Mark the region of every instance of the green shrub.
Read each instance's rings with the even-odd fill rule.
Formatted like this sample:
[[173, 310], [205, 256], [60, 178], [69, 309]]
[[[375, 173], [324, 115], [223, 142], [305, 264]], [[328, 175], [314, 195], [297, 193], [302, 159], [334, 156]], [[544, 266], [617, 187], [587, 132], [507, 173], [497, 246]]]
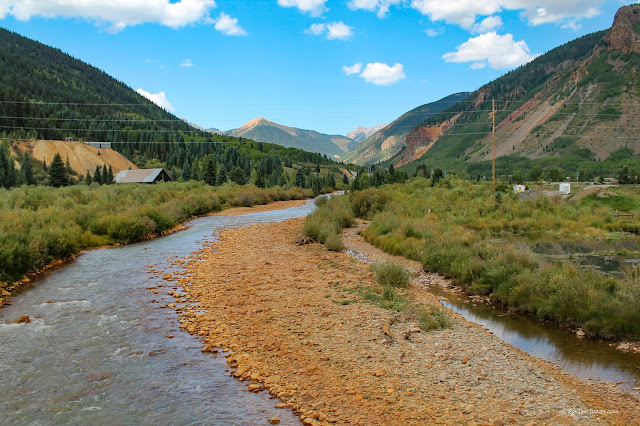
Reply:
[[410, 281], [409, 273], [404, 266], [391, 262], [387, 262], [375, 266], [374, 269], [375, 275], [378, 283], [384, 287], [407, 288], [409, 287]]
[[371, 217], [377, 212], [382, 211], [391, 198], [389, 194], [382, 190], [374, 188], [370, 188], [362, 191], [357, 191], [351, 194], [351, 207], [356, 217], [365, 219]]
[[346, 248], [341, 235], [337, 234], [332, 234], [326, 239], [325, 244], [328, 250], [333, 251], [338, 251], [336, 252], [344, 251]]

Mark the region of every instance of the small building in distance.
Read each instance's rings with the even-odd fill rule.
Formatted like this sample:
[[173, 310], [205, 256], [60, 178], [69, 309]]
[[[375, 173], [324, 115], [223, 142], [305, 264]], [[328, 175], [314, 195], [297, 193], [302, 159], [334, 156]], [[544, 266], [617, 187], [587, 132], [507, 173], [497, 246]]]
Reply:
[[560, 194], [564, 194], [567, 195], [571, 193], [571, 184], [569, 183], [560, 183], [559, 186], [559, 190]]
[[147, 169], [125, 170], [119, 172], [115, 177], [115, 183], [143, 183], [154, 184], [160, 182], [168, 182], [172, 180], [163, 168], [158, 168], [154, 169]]
[[111, 142], [93, 142], [89, 141], [87, 142], [83, 142], [84, 144], [95, 148], [104, 149], [112, 149]]

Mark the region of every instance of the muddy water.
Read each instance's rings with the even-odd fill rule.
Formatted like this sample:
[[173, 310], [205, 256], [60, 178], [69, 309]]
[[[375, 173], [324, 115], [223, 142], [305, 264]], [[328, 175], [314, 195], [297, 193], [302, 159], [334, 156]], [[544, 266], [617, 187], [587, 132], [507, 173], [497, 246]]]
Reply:
[[[303, 206], [284, 210], [234, 216], [204, 217], [190, 222], [187, 230], [162, 238], [127, 246], [86, 252], [72, 263], [54, 272], [12, 300], [13, 304], [0, 309], [0, 424], [204, 424], [227, 425], [266, 424], [269, 417], [278, 416], [283, 424], [299, 424], [298, 419], [289, 411], [277, 409], [266, 393], [256, 394], [248, 392], [246, 386], [229, 378], [225, 358], [201, 353], [198, 339], [178, 329], [178, 317], [173, 310], [160, 308], [173, 300], [166, 296], [151, 293], [146, 287], [156, 282], [145, 268], [150, 264], [159, 270], [169, 270], [168, 259], [184, 257], [201, 248], [204, 242], [214, 240], [216, 229], [283, 220], [307, 215], [315, 208], [311, 202]], [[32, 323], [12, 324], [21, 315], [30, 315]]]

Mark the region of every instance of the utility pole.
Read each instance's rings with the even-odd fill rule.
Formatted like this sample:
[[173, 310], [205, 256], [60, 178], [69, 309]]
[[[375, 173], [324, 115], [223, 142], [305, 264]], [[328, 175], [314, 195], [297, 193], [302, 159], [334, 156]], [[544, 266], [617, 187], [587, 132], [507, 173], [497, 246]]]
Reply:
[[493, 121], [492, 138], [493, 163], [492, 165], [493, 183], [493, 192], [495, 192], [496, 188], [496, 182], [495, 161], [495, 112], [496, 114], [495, 107], [495, 99], [493, 99], [492, 102], [492, 117]]

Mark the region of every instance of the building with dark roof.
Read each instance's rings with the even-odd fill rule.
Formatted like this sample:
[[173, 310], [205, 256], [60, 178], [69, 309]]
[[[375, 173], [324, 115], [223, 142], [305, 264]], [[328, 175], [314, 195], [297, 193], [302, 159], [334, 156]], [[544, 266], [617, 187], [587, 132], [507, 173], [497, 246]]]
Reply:
[[125, 170], [119, 172], [115, 177], [115, 183], [143, 183], [154, 184], [160, 182], [168, 182], [172, 180], [163, 168], [157, 168], [155, 169], [147, 169]]

